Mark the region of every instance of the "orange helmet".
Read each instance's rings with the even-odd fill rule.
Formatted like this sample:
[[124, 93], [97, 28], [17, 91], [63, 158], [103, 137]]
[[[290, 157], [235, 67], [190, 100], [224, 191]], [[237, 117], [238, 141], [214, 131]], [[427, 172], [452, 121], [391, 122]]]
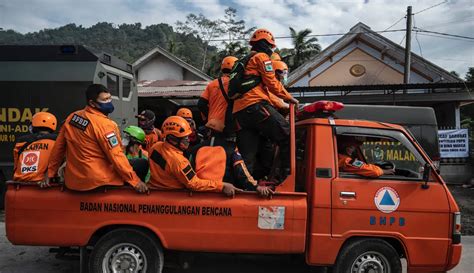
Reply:
[[271, 60], [274, 61], [281, 61], [281, 57], [278, 53], [274, 52], [273, 52], [271, 56]]
[[252, 45], [253, 43], [263, 39], [267, 41], [273, 48], [276, 47], [276, 46], [273, 34], [269, 31], [265, 29], [257, 29], [252, 35], [249, 43]]
[[164, 137], [169, 136], [167, 135], [172, 135], [179, 138], [187, 136], [191, 134], [192, 132], [191, 128], [189, 124], [183, 117], [177, 116], [170, 116], [164, 121], [162, 126], [162, 130]]
[[281, 61], [272, 60], [272, 64], [273, 68], [275, 71], [279, 70], [283, 71], [284, 70], [288, 70], [288, 67], [285, 62]]
[[221, 71], [223, 71], [225, 69], [232, 70], [233, 67], [235, 63], [235, 62], [239, 59], [233, 56], [227, 56], [222, 60], [221, 67]]
[[56, 117], [52, 114], [47, 112], [39, 112], [35, 114], [34, 114], [32, 118], [32, 126], [35, 127], [43, 127], [48, 128], [54, 131], [56, 130], [57, 126], [57, 121]]
[[178, 110], [176, 115], [184, 118], [191, 118], [192, 120], [193, 116], [192, 111], [190, 109], [186, 108], [181, 108]]

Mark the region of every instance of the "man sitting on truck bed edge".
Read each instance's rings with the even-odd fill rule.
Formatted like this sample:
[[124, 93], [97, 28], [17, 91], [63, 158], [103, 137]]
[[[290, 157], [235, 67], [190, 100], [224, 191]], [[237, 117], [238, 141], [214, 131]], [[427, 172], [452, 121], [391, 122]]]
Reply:
[[192, 132], [190, 125], [185, 119], [179, 116], [171, 116], [164, 121], [162, 127], [162, 131], [166, 141], [156, 143], [152, 148], [150, 156], [150, 164], [151, 178], [149, 183], [153, 188], [162, 189], [182, 189], [187, 188], [194, 191], [207, 191], [222, 192], [228, 196], [234, 196], [236, 191], [243, 191], [228, 183], [214, 180], [202, 179], [197, 176], [188, 159], [183, 155], [183, 151], [187, 150], [189, 146], [189, 136]]
[[14, 163], [14, 173], [13, 177], [15, 181], [32, 182], [40, 182], [44, 180], [47, 170], [50, 155], [55, 143], [57, 136], [54, 132], [57, 127], [57, 119], [53, 114], [46, 112], [37, 112], [32, 118], [32, 133], [19, 138], [15, 145], [13, 153]]
[[61, 129], [50, 158], [48, 169], [48, 179], [43, 186], [47, 186], [50, 179], [57, 177], [58, 170], [65, 156], [67, 163], [65, 173], [65, 182], [68, 189], [83, 191], [91, 190], [98, 187], [108, 185], [123, 186], [125, 181], [132, 185], [137, 191], [142, 193], [147, 191], [147, 185], [139, 179], [129, 162], [122, 149], [119, 129], [115, 122], [108, 118], [108, 114], [112, 113], [114, 109], [110, 93], [105, 86], [98, 84], [92, 84], [87, 88], [86, 93], [87, 106], [83, 109], [72, 113], [67, 118]]

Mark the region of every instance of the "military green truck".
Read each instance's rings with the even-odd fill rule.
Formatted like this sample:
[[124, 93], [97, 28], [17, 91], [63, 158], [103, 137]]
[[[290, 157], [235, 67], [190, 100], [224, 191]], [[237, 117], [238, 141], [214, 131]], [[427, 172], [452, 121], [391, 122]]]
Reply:
[[0, 45], [0, 210], [4, 205], [5, 181], [12, 178], [13, 157], [12, 152], [16, 139], [20, 136], [29, 133], [29, 127], [32, 116], [39, 111], [47, 111], [56, 115], [59, 123], [66, 118], [68, 114], [76, 110], [83, 108], [86, 102], [84, 92], [88, 85], [95, 83], [105, 84], [112, 93], [115, 110], [111, 116], [121, 128], [136, 123], [134, 116], [137, 112], [137, 91], [132, 69], [132, 65], [109, 54], [79, 45], [36, 45], [32, 46], [14, 45]]

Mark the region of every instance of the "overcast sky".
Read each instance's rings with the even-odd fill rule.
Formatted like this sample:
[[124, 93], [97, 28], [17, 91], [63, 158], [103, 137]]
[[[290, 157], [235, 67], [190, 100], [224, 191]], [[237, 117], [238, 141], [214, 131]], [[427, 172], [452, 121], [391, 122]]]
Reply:
[[[273, 32], [275, 36], [289, 36], [289, 26], [298, 30], [310, 27], [314, 34], [341, 33], [347, 32], [354, 25], [359, 22], [365, 23], [373, 30], [384, 30], [404, 16], [408, 5], [413, 6], [415, 26], [423, 29], [466, 36], [474, 37], [474, 0], [452, 0], [422, 12], [422, 10], [444, 1], [440, 0], [420, 0], [416, 1], [386, 0], [347, 0], [343, 1], [321, 0], [175, 0], [0, 0], [0, 28], [11, 29], [24, 33], [36, 31], [46, 28], [54, 28], [69, 23], [73, 23], [87, 27], [99, 22], [111, 22], [116, 24], [141, 22], [144, 26], [152, 24], [163, 23], [174, 25], [177, 20], [183, 20], [188, 13], [201, 13], [212, 19], [222, 18], [224, 9], [229, 6], [236, 8], [239, 16], [247, 22], [247, 26], [254, 26], [267, 28]], [[474, 40], [466, 40], [428, 36], [420, 34], [413, 36], [412, 51], [420, 55], [420, 46], [423, 57], [449, 71], [456, 70], [463, 78], [468, 66], [474, 66]], [[403, 32], [382, 34], [397, 43], [401, 42], [404, 36]], [[339, 37], [324, 37], [319, 39], [324, 49]], [[287, 39], [277, 39], [278, 47], [289, 47], [291, 42]], [[404, 19], [390, 29], [400, 29], [406, 27]]]

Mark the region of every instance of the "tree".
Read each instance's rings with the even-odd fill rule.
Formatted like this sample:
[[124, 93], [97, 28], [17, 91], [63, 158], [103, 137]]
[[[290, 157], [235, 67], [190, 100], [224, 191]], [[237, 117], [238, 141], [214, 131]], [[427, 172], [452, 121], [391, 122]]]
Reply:
[[474, 80], [474, 67], [470, 67], [469, 66], [468, 71], [465, 76], [465, 80], [468, 82], [473, 82]]
[[289, 26], [293, 47], [294, 48], [288, 49], [281, 49], [280, 53], [281, 53], [283, 61], [285, 61], [292, 71], [294, 70], [312, 57], [317, 54], [321, 51], [321, 47], [318, 43], [318, 39], [315, 37], [309, 37], [312, 31], [309, 29], [305, 29], [297, 32], [296, 30]]
[[227, 35], [228, 39], [227, 44], [237, 43], [241, 43], [241, 41], [246, 39], [256, 28], [252, 27], [247, 29], [244, 20], [237, 20], [237, 10], [229, 6], [225, 11], [224, 19], [219, 21], [222, 25], [223, 33]]
[[461, 76], [457, 73], [457, 72], [453, 70], [454, 71], [450, 71], [449, 73], [457, 77]]
[[202, 71], [205, 69], [207, 56], [209, 45], [212, 39], [217, 38], [222, 34], [224, 30], [223, 30], [219, 20], [211, 20], [207, 18], [202, 14], [196, 15], [191, 13], [187, 15], [185, 22], [177, 21], [176, 25], [177, 25], [178, 30], [185, 34], [192, 34], [196, 36], [201, 39], [204, 43], [203, 48], [204, 49], [203, 58], [201, 69]]

